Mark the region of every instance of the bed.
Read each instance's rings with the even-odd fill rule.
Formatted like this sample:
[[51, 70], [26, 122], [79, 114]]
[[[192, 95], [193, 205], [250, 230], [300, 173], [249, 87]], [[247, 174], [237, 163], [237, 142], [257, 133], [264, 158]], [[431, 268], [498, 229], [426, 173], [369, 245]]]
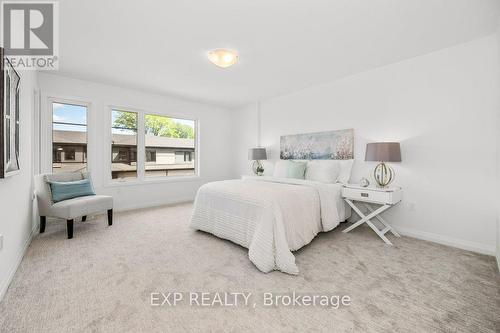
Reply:
[[265, 272], [276, 270], [295, 275], [299, 273], [293, 252], [310, 243], [318, 233], [332, 230], [349, 217], [351, 212], [341, 198], [341, 189], [343, 185], [339, 183], [329, 183], [300, 179], [259, 176], [248, 176], [241, 179], [212, 182], [199, 187], [196, 197], [191, 222], [192, 228], [210, 233], [218, 237], [229, 240], [248, 249], [249, 258], [260, 271]]
[[[262, 272], [269, 272], [276, 270], [295, 275], [300, 272], [292, 252], [310, 243], [318, 233], [332, 230], [351, 215], [350, 207], [345, 204], [341, 197], [342, 187], [350, 179], [354, 153], [354, 129], [340, 130], [301, 134], [285, 135], [280, 137], [280, 160], [273, 165], [273, 177], [265, 176], [246, 176], [241, 179], [213, 182], [201, 186], [196, 195], [191, 222], [191, 227], [231, 241], [248, 249], [249, 260]], [[254, 160], [254, 154], [249, 154], [250, 159]], [[254, 169], [257, 174], [263, 170]], [[265, 152], [261, 157], [266, 158]]]

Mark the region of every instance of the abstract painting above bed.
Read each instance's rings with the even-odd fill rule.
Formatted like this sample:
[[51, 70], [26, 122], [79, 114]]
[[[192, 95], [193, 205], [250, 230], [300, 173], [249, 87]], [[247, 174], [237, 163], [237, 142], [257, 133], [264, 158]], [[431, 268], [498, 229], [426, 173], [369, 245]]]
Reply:
[[286, 159], [308, 160], [323, 159], [330, 159], [345, 160], [354, 158], [354, 129], [346, 129], [344, 130], [339, 130], [301, 134], [281, 136], [280, 141], [280, 159]]

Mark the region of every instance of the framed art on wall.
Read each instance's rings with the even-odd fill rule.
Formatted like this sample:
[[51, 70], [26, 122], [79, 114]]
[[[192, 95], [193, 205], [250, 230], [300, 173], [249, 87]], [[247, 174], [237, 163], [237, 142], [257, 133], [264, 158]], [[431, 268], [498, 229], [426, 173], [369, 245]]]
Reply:
[[354, 158], [354, 129], [339, 130], [311, 133], [280, 136], [280, 159], [286, 159], [308, 160], [323, 159], [328, 159], [345, 160]]
[[0, 178], [4, 178], [15, 174], [20, 170], [19, 162], [20, 120], [19, 99], [20, 77], [4, 54], [3, 48], [0, 48], [0, 57], [1, 61], [0, 80], [1, 84], [0, 91]]

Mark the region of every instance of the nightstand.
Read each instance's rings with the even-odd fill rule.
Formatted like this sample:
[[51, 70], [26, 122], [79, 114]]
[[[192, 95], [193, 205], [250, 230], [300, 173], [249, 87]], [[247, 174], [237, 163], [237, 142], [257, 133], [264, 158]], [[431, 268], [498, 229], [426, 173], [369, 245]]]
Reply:
[[[343, 198], [361, 218], [361, 219], [349, 227], [343, 230], [344, 234], [365, 223], [369, 225], [386, 244], [393, 245], [385, 235], [387, 232], [391, 232], [394, 236], [399, 237], [400, 236], [389, 223], [380, 216], [381, 213], [389, 209], [401, 201], [402, 197], [402, 189], [399, 187], [388, 187], [384, 188], [368, 187], [364, 187], [354, 184], [348, 184], [343, 187], [342, 192], [342, 196]], [[358, 208], [354, 202], [358, 202], [368, 209], [369, 213], [367, 216]], [[384, 227], [381, 231], [370, 219], [376, 218]], [[376, 209], [372, 208], [371, 204], [380, 205], [380, 207]]]

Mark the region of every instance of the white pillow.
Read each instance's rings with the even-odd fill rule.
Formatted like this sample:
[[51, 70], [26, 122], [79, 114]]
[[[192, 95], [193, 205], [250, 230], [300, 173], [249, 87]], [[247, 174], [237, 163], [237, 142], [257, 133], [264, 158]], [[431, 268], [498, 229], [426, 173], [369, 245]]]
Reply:
[[296, 162], [288, 160], [279, 160], [275, 165], [274, 169], [273, 176], [279, 178], [291, 178], [304, 179], [304, 175], [306, 167], [306, 162]]
[[279, 178], [286, 178], [288, 167], [287, 160], [280, 160], [276, 162], [274, 167], [273, 176]]
[[351, 175], [352, 168], [354, 160], [350, 159], [351, 160], [338, 160], [340, 167], [340, 173], [337, 181], [340, 183], [345, 184], [349, 182]]
[[336, 183], [339, 176], [341, 170], [339, 161], [333, 160], [312, 160], [307, 163], [307, 167], [305, 175], [306, 180], [321, 182], [326, 183]]

